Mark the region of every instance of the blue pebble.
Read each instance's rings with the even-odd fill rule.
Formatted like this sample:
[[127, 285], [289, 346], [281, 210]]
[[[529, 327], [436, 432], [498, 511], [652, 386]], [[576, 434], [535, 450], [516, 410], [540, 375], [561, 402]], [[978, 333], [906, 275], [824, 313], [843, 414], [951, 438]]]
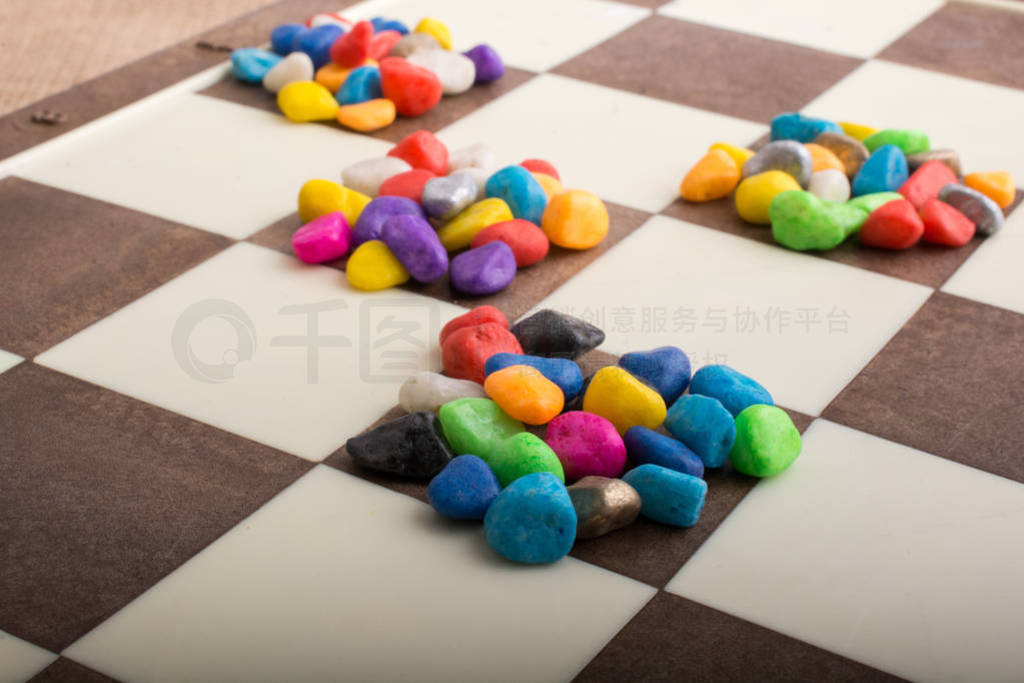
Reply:
[[241, 81], [249, 83], [260, 83], [267, 72], [283, 58], [279, 55], [259, 48], [242, 48], [233, 51], [231, 55], [231, 71], [235, 78]]
[[904, 152], [894, 145], [885, 145], [876, 149], [863, 164], [855, 176], [851, 188], [851, 194], [855, 196], [890, 191], [896, 192], [908, 178], [909, 174], [907, 161]]
[[404, 35], [409, 33], [408, 27], [400, 21], [393, 19], [389, 19], [382, 17], [375, 17], [370, 20], [372, 27], [373, 25], [374, 32], [378, 32], [386, 30], [392, 30]]
[[667, 404], [674, 402], [686, 389], [689, 384], [691, 375], [691, 368], [689, 357], [678, 347], [666, 346], [643, 352], [631, 352], [620, 357], [618, 364], [633, 375], [649, 384], [661, 395]]
[[334, 42], [345, 32], [341, 27], [334, 24], [325, 24], [296, 35], [293, 44], [293, 51], [303, 51], [312, 59], [315, 70], [330, 62], [329, 51]]
[[566, 401], [575, 397], [581, 391], [583, 384], [582, 373], [577, 363], [571, 360], [562, 358], [552, 358], [503, 352], [491, 355], [485, 363], [485, 376], [504, 368], [515, 365], [526, 365], [537, 369], [549, 380], [559, 386], [563, 393]]
[[504, 200], [511, 210], [514, 217], [527, 220], [540, 226], [542, 216], [547, 203], [547, 196], [542, 187], [529, 171], [519, 165], [506, 167], [492, 174], [485, 184], [486, 197], [496, 197]]
[[554, 562], [568, 554], [576, 538], [577, 517], [572, 502], [564, 485], [556, 476], [548, 472], [538, 472], [516, 479], [500, 493], [488, 509], [484, 519], [485, 536], [491, 547], [503, 557], [516, 562], [533, 564]]
[[501, 488], [497, 477], [485, 461], [475, 455], [462, 455], [454, 458], [431, 481], [427, 489], [428, 502], [442, 515], [459, 520], [482, 520], [488, 509], [500, 492]]
[[758, 404], [774, 405], [773, 399], [768, 391], [754, 380], [725, 365], [709, 365], [703, 367], [694, 374], [689, 387], [690, 393], [716, 398], [734, 417], [748, 406]]
[[830, 132], [843, 133], [842, 128], [834, 122], [824, 119], [806, 116], [799, 113], [784, 113], [773, 118], [771, 122], [771, 140], [794, 140], [804, 143], [812, 142], [821, 132]]
[[335, 96], [340, 105], [354, 104], [384, 97], [383, 96], [380, 73], [378, 68], [371, 66], [363, 66], [355, 69], [350, 72]]
[[295, 49], [294, 45], [298, 36], [310, 30], [302, 24], [296, 23], [287, 23], [277, 26], [272, 30], [270, 38], [272, 50], [278, 54], [284, 56], [288, 55]]
[[694, 394], [689, 394], [680, 397], [668, 410], [664, 426], [674, 436], [681, 441], [701, 459], [705, 467], [714, 468], [723, 466], [728, 459], [735, 439], [735, 419], [720, 401], [712, 397]]
[[697, 477], [703, 477], [704, 465], [701, 459], [681, 442], [645, 427], [637, 425], [627, 430], [623, 437], [630, 460], [636, 464], [653, 464]]
[[646, 517], [660, 523], [683, 527], [691, 527], [697, 522], [705, 501], [707, 485], [704, 479], [653, 464], [643, 464], [626, 473], [622, 478], [640, 494], [642, 502], [641, 513]]

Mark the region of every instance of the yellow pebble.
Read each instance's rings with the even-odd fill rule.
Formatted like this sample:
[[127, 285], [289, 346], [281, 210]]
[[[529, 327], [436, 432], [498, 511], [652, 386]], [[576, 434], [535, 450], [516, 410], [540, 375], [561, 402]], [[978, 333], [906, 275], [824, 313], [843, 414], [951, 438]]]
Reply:
[[770, 224], [769, 208], [775, 196], [785, 191], [801, 189], [800, 184], [790, 175], [780, 170], [770, 170], [749, 177], [740, 182], [735, 194], [735, 204], [740, 217], [747, 222], [758, 224]]
[[360, 245], [350, 256], [346, 265], [346, 275], [350, 284], [360, 290], [373, 291], [384, 289], [402, 284], [409, 280], [411, 276], [383, 241], [371, 240]]
[[532, 172], [531, 174], [538, 182], [544, 190], [549, 200], [555, 195], [563, 192], [564, 188], [559, 180], [547, 174], [538, 172]]
[[280, 90], [277, 96], [277, 102], [280, 109], [287, 118], [295, 122], [307, 122], [333, 119], [337, 113], [339, 105], [334, 96], [328, 89], [319, 83], [312, 81], [299, 81], [290, 83]]
[[862, 141], [866, 138], [878, 132], [878, 129], [864, 125], [845, 121], [838, 122], [844, 133], [858, 140]]
[[435, 38], [440, 44], [443, 49], [450, 50], [452, 47], [452, 40], [449, 28], [443, 22], [434, 18], [428, 17], [421, 20], [414, 29], [415, 32], [425, 33]]
[[306, 182], [300, 190], [298, 198], [298, 212], [303, 223], [307, 223], [322, 215], [339, 211], [343, 213], [350, 226], [354, 225], [365, 206], [370, 202], [371, 198], [361, 193], [328, 180], [322, 179], [315, 179]]
[[621, 435], [630, 428], [639, 425], [655, 430], [665, 419], [667, 410], [663, 399], [659, 394], [641, 382], [621, 367], [607, 366], [597, 371], [593, 376], [584, 397], [582, 410], [596, 414], [610, 421]]
[[740, 177], [740, 168], [732, 157], [726, 151], [719, 149], [712, 149], [695, 164], [685, 176], [680, 186], [680, 195], [688, 201], [701, 202], [719, 199], [726, 196], [735, 189]]
[[541, 227], [552, 243], [565, 248], [576, 249], [589, 249], [602, 241], [609, 230], [609, 217], [605, 205], [596, 195], [584, 190], [568, 190], [551, 198], [542, 216]]
[[964, 177], [964, 184], [969, 187], [985, 195], [991, 199], [1001, 208], [1005, 209], [1014, 202], [1016, 190], [1014, 178], [1008, 171], [995, 171], [993, 172], [980, 172], [968, 174]]
[[[353, 69], [341, 67], [341, 66], [332, 62], [331, 61], [316, 71], [315, 81], [328, 89], [331, 93], [337, 93]], [[359, 66], [378, 66], [378, 61], [368, 58]]]
[[816, 172], [823, 170], [834, 169], [842, 171], [845, 175], [846, 170], [845, 166], [835, 153], [823, 146], [812, 143], [806, 143], [805, 148], [810, 152], [813, 165], [813, 171]]
[[449, 251], [460, 249], [469, 246], [476, 234], [490, 225], [501, 222], [512, 220], [514, 217], [509, 207], [502, 199], [494, 197], [485, 199], [468, 206], [436, 232], [443, 246]]
[[722, 142], [715, 142], [709, 149], [709, 151], [717, 149], [726, 152], [734, 160], [738, 168], [742, 169], [743, 164], [756, 153], [752, 150]]
[[385, 98], [380, 98], [354, 104], [341, 106], [338, 111], [337, 118], [340, 124], [348, 128], [361, 132], [371, 132], [386, 127], [395, 121], [396, 115], [396, 108], [394, 102]]

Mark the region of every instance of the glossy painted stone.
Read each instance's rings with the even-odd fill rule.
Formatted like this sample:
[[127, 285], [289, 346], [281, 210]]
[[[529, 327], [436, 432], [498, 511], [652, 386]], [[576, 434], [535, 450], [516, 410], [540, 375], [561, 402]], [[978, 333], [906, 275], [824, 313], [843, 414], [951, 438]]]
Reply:
[[603, 343], [605, 336], [603, 331], [587, 322], [575, 317], [548, 309], [544, 309], [518, 322], [510, 329], [512, 333], [518, 339], [525, 353], [532, 355], [574, 359]]
[[733, 416], [716, 398], [695, 394], [682, 395], [669, 409], [665, 421], [665, 428], [699, 457], [706, 468], [715, 468], [723, 466], [727, 460], [735, 439], [735, 425]]
[[320, 216], [299, 228], [292, 236], [291, 243], [293, 251], [300, 260], [307, 263], [323, 263], [341, 258], [347, 254], [352, 245], [352, 232], [342, 212], [335, 212]]
[[948, 184], [958, 182], [956, 175], [944, 164], [934, 159], [922, 165], [909, 176], [908, 180], [901, 185], [898, 192], [918, 210], [922, 208], [928, 201], [937, 197], [941, 188]]
[[421, 371], [407, 379], [400, 387], [398, 398], [400, 406], [408, 412], [426, 411], [437, 412], [442, 405], [461, 398], [487, 398], [482, 386], [469, 380], [451, 378], [431, 371]]
[[644, 464], [629, 471], [622, 478], [639, 493], [642, 501], [641, 514], [654, 521], [664, 524], [681, 527], [691, 527], [696, 524], [703, 508], [707, 492], [707, 484], [700, 478], [653, 464]]
[[894, 191], [887, 191], [885, 192], [872, 193], [851, 198], [847, 203], [847, 205], [855, 207], [869, 213], [888, 202], [905, 199], [902, 195]]
[[954, 247], [962, 246], [971, 240], [975, 233], [975, 224], [961, 212], [952, 206], [936, 198], [925, 203], [919, 213], [923, 226], [922, 240], [929, 243], [938, 244]]
[[487, 198], [470, 205], [441, 227], [438, 231], [439, 238], [449, 251], [460, 249], [469, 246], [476, 235], [485, 228], [496, 223], [512, 220], [514, 217], [508, 205], [501, 198]]
[[854, 178], [851, 187], [852, 195], [856, 197], [861, 195], [898, 190], [909, 177], [905, 154], [895, 145], [886, 145], [876, 149], [863, 165]]
[[337, 120], [343, 126], [359, 132], [372, 132], [383, 128], [393, 123], [396, 117], [396, 109], [394, 103], [385, 97], [355, 104], [338, 107]]
[[786, 412], [776, 406], [762, 405], [751, 405], [736, 416], [736, 439], [730, 455], [730, 461], [735, 469], [744, 474], [759, 477], [769, 477], [778, 474], [788, 468], [799, 455], [802, 447], [802, 442], [799, 432]]
[[451, 219], [475, 201], [477, 194], [476, 182], [469, 173], [457, 171], [448, 176], [435, 177], [427, 181], [424, 185], [421, 196], [421, 204], [427, 215], [444, 220]]
[[654, 429], [661, 425], [665, 418], [666, 408], [664, 401], [659, 394], [618, 366], [609, 366], [600, 369], [593, 376], [586, 390], [583, 401], [583, 410], [603, 417], [614, 424], [619, 433], [623, 434], [631, 427], [639, 425]]
[[549, 358], [524, 354], [498, 353], [486, 360], [484, 370], [486, 375], [514, 365], [527, 365], [536, 369], [548, 379], [560, 388], [566, 401], [578, 394], [582, 387], [583, 381], [581, 370], [574, 361], [562, 358]]
[[802, 190], [800, 184], [789, 174], [779, 170], [770, 170], [743, 179], [736, 190], [734, 197], [735, 206], [741, 219], [747, 222], [757, 224], [767, 224], [771, 222], [770, 215], [770, 207], [776, 196], [785, 192]]
[[845, 174], [850, 178], [854, 176], [870, 155], [870, 153], [860, 140], [841, 132], [827, 131], [818, 135], [813, 142], [831, 151], [842, 163]]
[[463, 293], [475, 295], [484, 295], [496, 293], [511, 284], [516, 274], [516, 261], [511, 249], [504, 242], [496, 241], [461, 253], [453, 258], [450, 265], [450, 281], [453, 288]]
[[717, 399], [734, 416], [750, 405], [757, 404], [773, 405], [773, 399], [767, 390], [751, 378], [725, 365], [716, 364], [704, 366], [695, 373], [690, 383], [690, 393], [707, 396]]
[[360, 21], [333, 42], [329, 49], [329, 56], [331, 61], [345, 68], [353, 68], [363, 63], [370, 55], [370, 45], [374, 32], [372, 24], [368, 21]]
[[487, 44], [479, 44], [463, 53], [468, 58], [473, 61], [475, 68], [475, 83], [491, 83], [505, 74], [505, 66], [500, 56], [494, 48]]
[[282, 113], [290, 120], [294, 122], [304, 122], [328, 120], [333, 120], [337, 116], [339, 106], [333, 95], [321, 85], [312, 81], [300, 81], [287, 84], [277, 93], [277, 104]]
[[342, 105], [349, 105], [383, 98], [379, 69], [372, 66], [361, 66], [351, 71], [336, 94], [337, 101]]
[[1016, 193], [1016, 184], [1012, 174], [1006, 171], [992, 171], [990, 172], [979, 172], [968, 174], [964, 177], [963, 184], [968, 187], [981, 193], [993, 200], [999, 208], [1006, 209], [1013, 203]]
[[442, 98], [442, 84], [434, 73], [400, 58], [387, 57], [379, 61], [379, 66], [383, 93], [386, 98], [394, 102], [398, 114], [411, 117], [423, 114], [433, 108]]
[[432, 477], [442, 470], [453, 458], [447, 443], [440, 435], [440, 428], [434, 413], [424, 411], [411, 413], [379, 426], [359, 436], [351, 438], [346, 442], [346, 449], [356, 464], [369, 470], [411, 478], [425, 478]]
[[339, 211], [343, 213], [350, 226], [355, 225], [361, 216], [363, 210], [371, 201], [370, 197], [354, 190], [325, 179], [315, 179], [305, 182], [299, 191], [297, 206], [300, 219], [306, 223], [321, 215]]
[[447, 252], [441, 244], [432, 226], [423, 217], [407, 214], [400, 214], [389, 217], [384, 223], [381, 232], [381, 239], [405, 268], [413, 279], [425, 283], [435, 281], [447, 272], [449, 264]]
[[703, 477], [704, 467], [702, 460], [684, 444], [676, 439], [642, 426], [634, 426], [629, 429], [623, 437], [630, 460], [634, 465], [653, 464], [698, 477]]
[[460, 520], [482, 520], [490, 506], [502, 490], [496, 476], [486, 462], [474, 455], [462, 455], [454, 458], [432, 479], [427, 489], [427, 498], [432, 507], [441, 514], [447, 517]]
[[763, 147], [742, 166], [741, 178], [746, 179], [771, 170], [781, 171], [790, 175], [802, 187], [806, 187], [813, 171], [813, 161], [809, 150], [802, 144], [794, 140], [783, 139], [768, 143]]
[[959, 184], [950, 184], [945, 186], [940, 190], [938, 198], [957, 209], [975, 224], [977, 233], [988, 236], [998, 231], [1004, 226], [1004, 216], [1002, 211], [994, 201], [980, 192]]
[[679, 193], [687, 201], [698, 202], [710, 201], [722, 198], [730, 194], [738, 185], [740, 178], [740, 169], [733, 157], [723, 150], [713, 149], [707, 152], [687, 173], [680, 184]]
[[491, 505], [484, 519], [485, 536], [489, 544], [498, 554], [514, 562], [536, 564], [555, 562], [569, 553], [575, 540], [577, 517], [565, 486], [552, 474], [541, 472], [523, 477], [502, 491]]
[[632, 524], [639, 515], [642, 503], [639, 493], [632, 487], [621, 479], [596, 476], [586, 476], [567, 488], [568, 492], [577, 516], [576, 539], [587, 539], [599, 537]]
[[608, 233], [610, 222], [607, 209], [602, 201], [594, 194], [585, 190], [574, 189], [565, 191], [552, 197], [543, 212], [540, 225], [551, 242], [564, 248], [581, 250], [592, 248], [601, 242]]
[[547, 196], [543, 189], [529, 171], [517, 165], [506, 167], [492, 174], [485, 185], [486, 196], [503, 200], [512, 211], [513, 217], [528, 220], [540, 226], [547, 203]]
[[510, 416], [532, 426], [546, 424], [561, 412], [564, 404], [564, 396], [558, 385], [548, 379], [537, 369], [528, 365], [512, 365], [487, 374], [484, 385], [487, 395], [499, 405]]
[[691, 364], [685, 352], [675, 346], [664, 346], [648, 351], [637, 351], [626, 353], [619, 358], [618, 365], [649, 385], [659, 393], [668, 405], [674, 402], [688, 387], [691, 375]]
[[627, 450], [622, 438], [612, 423], [599, 415], [581, 411], [568, 411], [554, 418], [548, 425], [544, 439], [555, 453], [562, 465], [566, 480], [571, 482], [587, 476], [617, 477], [621, 474], [626, 463]]

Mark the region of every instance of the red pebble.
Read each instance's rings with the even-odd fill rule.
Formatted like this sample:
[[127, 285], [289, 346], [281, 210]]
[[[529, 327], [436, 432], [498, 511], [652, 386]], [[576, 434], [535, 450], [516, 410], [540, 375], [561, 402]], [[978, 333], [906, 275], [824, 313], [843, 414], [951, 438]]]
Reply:
[[500, 310], [492, 306], [483, 305], [474, 308], [468, 312], [449, 321], [442, 329], [439, 336], [439, 343], [443, 345], [447, 337], [457, 330], [489, 323], [497, 324], [508, 330], [508, 321]]
[[975, 224], [966, 216], [956, 208], [938, 199], [934, 198], [925, 203], [919, 212], [924, 228], [922, 239], [926, 242], [955, 247], [962, 246], [971, 240], [975, 232]]
[[519, 163], [519, 165], [531, 172], [536, 172], [545, 174], [553, 177], [560, 181], [560, 176], [557, 170], [553, 165], [546, 161], [541, 159], [527, 159]]
[[394, 102], [398, 114], [405, 116], [419, 116], [432, 108], [440, 101], [442, 94], [442, 85], [437, 76], [429, 70], [410, 63], [405, 59], [397, 57], [386, 57], [379, 62], [383, 95]]
[[393, 30], [385, 30], [373, 34], [369, 47], [369, 53], [368, 55], [370, 59], [379, 60], [386, 56], [398, 41], [399, 41], [403, 35]]
[[329, 54], [332, 62], [344, 68], [353, 68], [363, 64], [369, 55], [371, 42], [373, 35], [373, 28], [371, 23], [367, 21], [360, 21], [352, 29], [335, 40], [330, 49]]
[[930, 200], [937, 197], [940, 189], [947, 184], [959, 182], [957, 177], [949, 167], [940, 161], [932, 160], [921, 165], [898, 190], [918, 211]]
[[907, 249], [919, 241], [924, 231], [924, 225], [913, 205], [908, 200], [893, 200], [877, 208], [870, 214], [860, 230], [860, 241], [864, 245], [889, 249]]
[[437, 175], [445, 175], [448, 162], [448, 151], [444, 144], [429, 131], [421, 130], [407, 136], [388, 152], [387, 156], [396, 157], [405, 161], [414, 168], [425, 169]]
[[531, 222], [523, 219], [514, 219], [490, 225], [476, 234], [471, 243], [471, 248], [475, 248], [494, 241], [502, 241], [510, 247], [515, 257], [517, 268], [535, 264], [545, 257], [549, 249], [549, 241], [545, 233], [541, 229]]
[[423, 189], [427, 181], [437, 176], [429, 170], [416, 168], [390, 177], [381, 184], [378, 191], [378, 196], [397, 196], [406, 197], [420, 203]]
[[442, 361], [445, 372], [448, 376], [461, 379], [467, 379], [483, 384], [485, 378], [484, 367], [488, 358], [497, 353], [505, 352], [519, 354], [523, 353], [520, 343], [510, 331], [498, 323], [487, 323], [480, 325], [458, 329], [449, 335], [442, 344]]

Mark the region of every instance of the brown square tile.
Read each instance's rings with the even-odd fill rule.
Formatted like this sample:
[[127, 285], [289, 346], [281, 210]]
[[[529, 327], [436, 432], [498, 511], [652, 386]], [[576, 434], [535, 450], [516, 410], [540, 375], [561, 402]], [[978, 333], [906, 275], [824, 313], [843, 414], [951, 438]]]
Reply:
[[[467, 92], [456, 96], [445, 97], [438, 105], [424, 115], [412, 118], [400, 117], [391, 125], [370, 135], [376, 138], [393, 142], [397, 142], [411, 133], [424, 129], [436, 132], [522, 84], [535, 75], [531, 72], [509, 67], [503, 77], [492, 83], [476, 85]], [[261, 109], [280, 115], [275, 96], [257, 84], [245, 84], [229, 76], [201, 92], [206, 95]], [[323, 122], [320, 124], [342, 129], [337, 122]]]
[[30, 358], [141, 296], [230, 245], [231, 240], [145, 214], [14, 177], [0, 179], [0, 262], [0, 287], [4, 288], [3, 323], [0, 327], [0, 347]]
[[666, 17], [654, 15], [554, 69], [556, 73], [619, 89], [754, 121], [767, 122], [779, 113], [798, 110], [861, 64], [862, 60]]
[[901, 679], [830, 652], [673, 594], [659, 592], [604, 648], [574, 680], [578, 683], [621, 681], [778, 681], [818, 683], [822, 681], [897, 681]]
[[[610, 231], [600, 245], [585, 251], [570, 250], [552, 246], [548, 256], [539, 263], [520, 270], [511, 284], [505, 289], [493, 295], [481, 297], [465, 296], [451, 289], [447, 275], [431, 284], [410, 283], [402, 287], [407, 290], [466, 307], [492, 305], [503, 311], [510, 321], [519, 317], [645, 222], [651, 216], [646, 212], [606, 202], [610, 219]], [[292, 255], [290, 236], [302, 225], [297, 214], [293, 214], [250, 236], [248, 241]], [[345, 260], [339, 260], [328, 265], [343, 269]]]
[[1024, 461], [1019, 456], [1024, 434], [1024, 315], [937, 291], [896, 335], [822, 413], [825, 418], [905, 445], [1024, 483]]
[[117, 683], [116, 680], [64, 657], [60, 657], [45, 669], [29, 680], [28, 683]]
[[44, 368], [29, 361], [0, 375], [0, 518], [2, 579], [0, 583], [0, 629], [53, 651], [61, 651], [201, 550], [308, 470], [310, 463], [142, 402]]
[[888, 60], [1024, 90], [1024, 13], [1000, 8], [951, 1], [886, 48], [878, 56]]

